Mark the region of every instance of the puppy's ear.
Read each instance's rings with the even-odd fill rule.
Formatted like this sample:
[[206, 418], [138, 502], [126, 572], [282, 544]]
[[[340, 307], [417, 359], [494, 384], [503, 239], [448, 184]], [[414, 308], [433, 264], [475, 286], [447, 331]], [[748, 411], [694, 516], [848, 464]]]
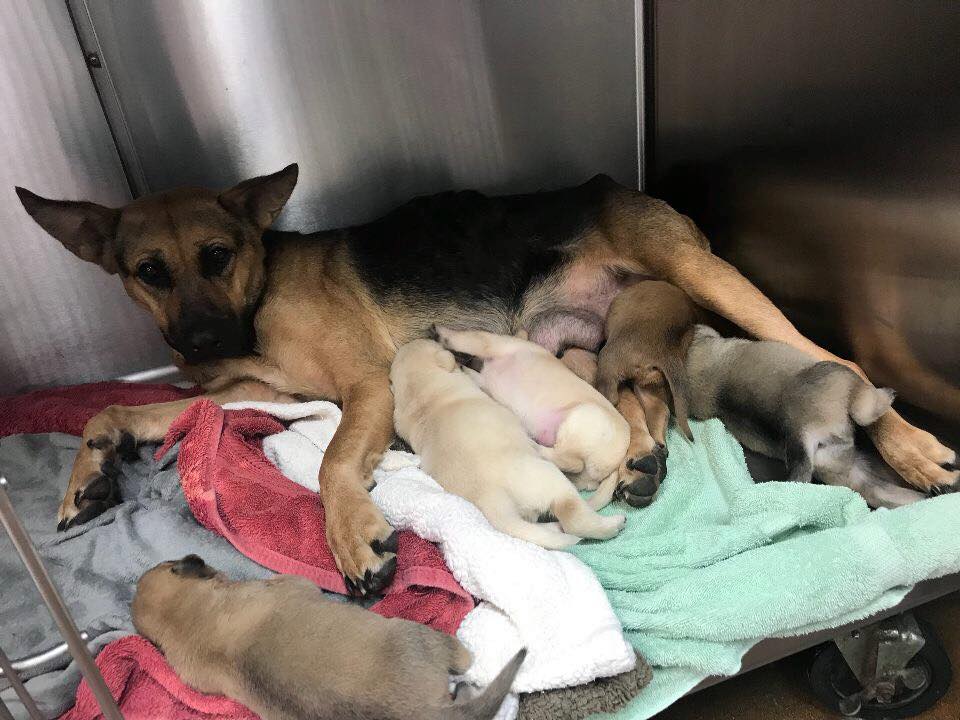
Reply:
[[43, 198], [22, 187], [16, 187], [15, 191], [23, 206], [34, 221], [72, 253], [83, 260], [97, 264], [111, 274], [118, 271], [114, 248], [114, 238], [121, 211], [88, 202], [65, 201]]
[[298, 165], [294, 163], [275, 173], [246, 180], [220, 194], [218, 201], [227, 210], [237, 216], [248, 220], [262, 230], [266, 230], [280, 213], [292, 193], [298, 179]]
[[451, 372], [457, 368], [457, 362], [455, 356], [450, 351], [443, 349], [438, 349], [436, 352], [436, 357], [438, 365], [444, 370]]
[[171, 571], [175, 574], [184, 577], [206, 579], [210, 578], [216, 575], [216, 570], [205, 563], [203, 559], [193, 553], [175, 562], [171, 567]]

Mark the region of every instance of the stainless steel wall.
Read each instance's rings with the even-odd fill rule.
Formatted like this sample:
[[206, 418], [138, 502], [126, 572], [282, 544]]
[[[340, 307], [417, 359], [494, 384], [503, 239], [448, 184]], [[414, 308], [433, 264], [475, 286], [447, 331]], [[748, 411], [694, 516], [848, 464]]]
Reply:
[[770, 294], [802, 329], [842, 353], [853, 355], [876, 381], [898, 388], [901, 399], [925, 408], [924, 422], [960, 430], [960, 153], [960, 3], [931, 0], [654, 0], [652, 188], [702, 223], [717, 249]]
[[[625, 184], [637, 185], [638, 164], [633, 0], [535, 0], [520, 3], [507, 0], [338, 0], [331, 2], [283, 0], [69, 0], [85, 50], [100, 51], [103, 67], [92, 69], [136, 188], [155, 190], [188, 183], [222, 186], [299, 161], [302, 180], [280, 225], [287, 228], [312, 229], [364, 221], [417, 194], [470, 186], [493, 192], [557, 187], [606, 171]], [[116, 281], [72, 258], [28, 220], [13, 197], [12, 184], [24, 185], [41, 194], [119, 204], [128, 198], [120, 166], [62, 0], [0, 2], [0, 32], [7, 41], [0, 71], [0, 116], [5, 121], [7, 160], [0, 169], [6, 193], [1, 205], [8, 232], [0, 241], [0, 394], [28, 386], [110, 377], [168, 363], [158, 335], [119, 290]]]
[[115, 205], [129, 200], [129, 191], [63, 1], [5, 0], [0, 3], [0, 37], [5, 52], [0, 63], [0, 126], [3, 130], [0, 170], [0, 339], [0, 396], [30, 386], [112, 377], [129, 370], [153, 366], [167, 361], [163, 345], [145, 314], [130, 304], [117, 279], [77, 260], [36, 226], [23, 210], [12, 189], [21, 184], [45, 195], [92, 198]]
[[441, 0], [300, 2], [269, 0], [156, 0], [131, 3], [88, 0], [89, 13], [130, 130], [135, 154], [151, 190], [186, 183], [221, 185], [300, 161], [301, 181], [281, 224], [293, 228], [333, 226], [367, 220], [414, 195], [467, 186], [489, 191], [528, 190], [579, 182], [603, 170], [625, 183], [636, 185], [637, 159], [633, 0], [541, 0], [519, 3], [508, 0]]

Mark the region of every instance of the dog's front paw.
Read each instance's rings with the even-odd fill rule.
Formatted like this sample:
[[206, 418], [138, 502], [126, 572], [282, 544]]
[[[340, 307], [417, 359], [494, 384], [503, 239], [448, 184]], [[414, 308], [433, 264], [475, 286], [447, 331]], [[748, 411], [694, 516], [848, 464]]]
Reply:
[[653, 500], [666, 474], [666, 462], [667, 452], [665, 446], [658, 446], [653, 452], [640, 457], [628, 457], [621, 465], [615, 497], [623, 500], [633, 507], [641, 508], [649, 505]]
[[331, 501], [329, 497], [324, 498], [326, 510], [326, 537], [337, 565], [344, 578], [347, 590], [352, 595], [363, 597], [378, 593], [390, 584], [396, 571], [399, 540], [397, 532], [386, 522], [378, 508], [360, 487], [358, 493]]
[[63, 531], [69, 528], [89, 521], [121, 502], [119, 490], [119, 481], [121, 477], [120, 462], [137, 458], [135, 439], [127, 433], [121, 433], [116, 442], [107, 435], [89, 439], [81, 448], [75, 460], [67, 490], [58, 512], [58, 530]]

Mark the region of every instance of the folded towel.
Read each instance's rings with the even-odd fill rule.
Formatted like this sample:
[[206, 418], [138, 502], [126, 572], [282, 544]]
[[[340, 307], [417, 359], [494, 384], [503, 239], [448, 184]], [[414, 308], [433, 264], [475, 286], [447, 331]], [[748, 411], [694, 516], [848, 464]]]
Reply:
[[166, 384], [126, 383], [122, 382], [103, 382], [89, 384], [45, 389], [17, 396], [0, 398], [0, 405], [5, 409], [0, 416], [0, 437], [16, 434], [60, 432], [75, 435], [80, 435], [86, 422], [97, 413], [112, 404], [133, 406], [178, 400], [199, 395], [203, 391], [196, 387], [185, 389]]
[[[147, 640], [139, 636], [129, 636], [113, 642], [99, 654], [96, 661], [113, 696], [118, 699], [118, 705], [125, 720], [259, 720], [257, 716], [244, 706], [222, 696], [203, 694], [183, 684], [170, 667], [161, 653]], [[97, 720], [103, 716], [87, 684], [84, 680], [78, 689], [76, 704], [59, 720]]]
[[524, 694], [520, 696], [518, 720], [583, 720], [598, 713], [609, 713], [618, 711], [639, 694], [650, 682], [653, 672], [644, 660], [638, 657], [636, 666], [633, 670], [610, 677], [600, 678], [584, 685]]
[[629, 511], [626, 528], [620, 536], [603, 544], [583, 543], [570, 550], [595, 570], [631, 642], [655, 669], [651, 685], [615, 717], [634, 720], [653, 716], [708, 676], [736, 674], [745, 651], [764, 637], [794, 635], [855, 621], [900, 602], [915, 582], [960, 570], [960, 495], [947, 495], [895, 510], [870, 511], [860, 496], [847, 488], [795, 483], [753, 483], [748, 473], [740, 446], [717, 420], [691, 424], [697, 442], [691, 444], [671, 430], [668, 475], [654, 503], [646, 509]]
[[[514, 690], [528, 691], [579, 685], [601, 677], [619, 674], [634, 668], [636, 659], [596, 579], [584, 564], [567, 553], [546, 550], [495, 531], [479, 510], [464, 499], [446, 492], [418, 468], [418, 458], [408, 453], [389, 451], [373, 475], [377, 484], [371, 495], [392, 526], [411, 529], [420, 536], [438, 543], [450, 569], [463, 587], [484, 601], [465, 618], [457, 634], [475, 658], [467, 679], [485, 685], [521, 646], [528, 648], [528, 656], [515, 681]], [[271, 406], [256, 403], [242, 405], [276, 413], [290, 420], [297, 413], [315, 418], [293, 423], [288, 431], [265, 438], [263, 450], [288, 478], [314, 491], [317, 487], [317, 473], [325, 449], [340, 420], [340, 410], [331, 403]]]
[[[261, 437], [284, 430], [275, 418], [255, 410], [225, 410], [209, 400], [200, 399], [173, 422], [158, 456], [179, 440], [178, 468], [184, 493], [198, 522], [222, 535], [243, 554], [274, 571], [305, 576], [325, 590], [343, 593], [347, 590], [325, 540], [324, 513], [318, 494], [290, 482], [265, 458], [260, 446]], [[453, 633], [474, 604], [471, 595], [459, 585], [444, 564], [443, 557], [435, 546], [410, 532], [400, 532], [396, 574], [383, 599], [370, 608], [378, 614], [417, 621], [444, 632]]]

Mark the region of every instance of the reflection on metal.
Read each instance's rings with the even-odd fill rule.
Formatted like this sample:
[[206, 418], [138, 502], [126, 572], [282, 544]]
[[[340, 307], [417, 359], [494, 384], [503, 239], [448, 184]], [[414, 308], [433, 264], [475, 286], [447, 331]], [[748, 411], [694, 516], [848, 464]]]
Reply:
[[90, 199], [115, 206], [130, 199], [127, 184], [66, 8], [61, 1], [5, 0], [0, 3], [0, 24], [5, 40], [3, 60], [0, 64], [0, 125], [4, 133], [4, 151], [0, 171], [0, 329], [0, 397], [37, 385], [73, 383], [105, 378], [170, 362], [169, 353], [147, 314], [130, 303], [117, 278], [75, 258], [35, 224], [24, 211], [13, 191], [14, 185], [23, 185], [45, 196]]
[[960, 55], [955, 49], [960, 32], [960, 4], [890, 0], [780, 0], [776, 2], [672, 0], [655, 4], [655, 144], [651, 188], [700, 222], [716, 248], [770, 295], [803, 331], [842, 354], [853, 357], [877, 383], [896, 388], [900, 399], [928, 411], [927, 421], [960, 434], [960, 187]]
[[[28, 535], [17, 515], [8, 495], [6, 478], [0, 475], [0, 520], [38, 591], [56, 624], [98, 705], [105, 720], [122, 720], [122, 716], [104, 679], [90, 654], [84, 639], [78, 630], [63, 600], [51, 579]], [[21, 690], [26, 693], [22, 686], [17, 690], [18, 678], [8, 662], [4, 667], [8, 679], [14, 686], [19, 697]], [[34, 717], [42, 718], [38, 712]]]
[[434, 0], [279, 3], [274, 0], [151, 0], [133, 3], [85, 0], [105, 67], [109, 70], [138, 160], [151, 191], [186, 183], [222, 186], [299, 161], [300, 184], [281, 220], [282, 227], [302, 229], [337, 226], [367, 220], [414, 195], [471, 186], [486, 191], [519, 191], [577, 183], [603, 171], [628, 185], [637, 185], [637, 151], [634, 0], [583, 3], [578, 0], [463, 0], [443, 3]]
[[[21, 673], [41, 666], [69, 652], [69, 647], [65, 642], [32, 656], [20, 659], [11, 661], [12, 670], [16, 673]], [[89, 635], [85, 632], [80, 632], [80, 638], [85, 641], [89, 640]], [[4, 677], [5, 671], [0, 671], [0, 678]]]

